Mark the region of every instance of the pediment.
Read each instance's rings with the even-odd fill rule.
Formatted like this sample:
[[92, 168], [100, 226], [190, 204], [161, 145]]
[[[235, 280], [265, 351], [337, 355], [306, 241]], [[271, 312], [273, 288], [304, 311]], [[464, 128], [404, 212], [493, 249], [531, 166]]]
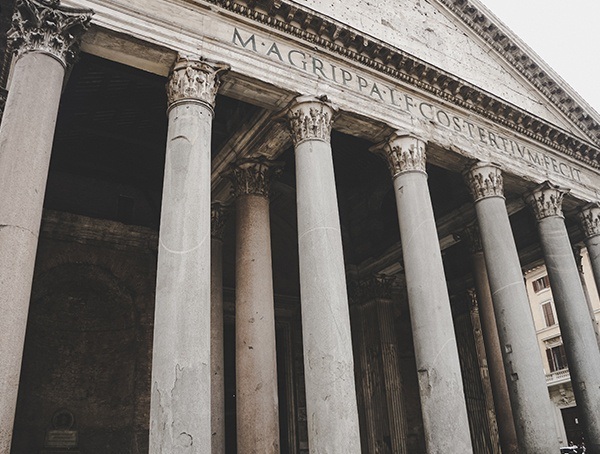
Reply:
[[477, 0], [405, 0], [401, 2], [352, 0], [296, 0], [295, 2], [351, 27], [416, 57], [496, 97], [585, 141], [599, 143], [598, 132], [593, 125], [600, 123], [600, 116], [532, 51]]

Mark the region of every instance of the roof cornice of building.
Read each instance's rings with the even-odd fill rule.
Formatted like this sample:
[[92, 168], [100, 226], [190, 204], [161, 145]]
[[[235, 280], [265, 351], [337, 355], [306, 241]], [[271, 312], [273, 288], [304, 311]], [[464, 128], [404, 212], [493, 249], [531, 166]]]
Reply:
[[[500, 49], [508, 47], [500, 53], [512, 64], [560, 109], [590, 140], [583, 140], [569, 132], [464, 80], [413, 55], [340, 22], [289, 0], [201, 0], [247, 18], [357, 62], [458, 106], [465, 108], [591, 166], [600, 169], [600, 119], [595, 111], [544, 63], [528, 48], [485, 8], [471, 0], [437, 0], [470, 27], [487, 42]], [[195, 3], [199, 0], [185, 0]]]

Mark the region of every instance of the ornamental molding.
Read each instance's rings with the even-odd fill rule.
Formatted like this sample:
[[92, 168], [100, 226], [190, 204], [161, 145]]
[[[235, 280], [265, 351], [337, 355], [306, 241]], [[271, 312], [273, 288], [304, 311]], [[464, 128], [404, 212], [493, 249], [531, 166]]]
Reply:
[[223, 175], [230, 179], [232, 186], [232, 197], [237, 198], [246, 195], [254, 195], [269, 198], [271, 179], [281, 173], [282, 163], [269, 161], [264, 158], [249, 158], [238, 161], [232, 165], [229, 171]]
[[586, 239], [591, 238], [595, 236], [600, 235], [600, 203], [593, 203], [587, 205], [580, 211], [578, 216]]
[[223, 239], [223, 234], [225, 225], [229, 216], [229, 212], [228, 207], [219, 202], [213, 202], [211, 205], [211, 238], [222, 241]]
[[370, 150], [383, 157], [386, 161], [393, 177], [394, 178], [405, 172], [421, 172], [426, 174], [426, 143], [422, 140], [414, 136], [396, 132], [389, 139], [382, 143], [374, 146]]
[[79, 51], [80, 40], [89, 27], [93, 11], [88, 9], [71, 8], [60, 5], [60, 0], [17, 0], [12, 20], [12, 27], [7, 34], [7, 42], [13, 51], [18, 57], [31, 52], [40, 52], [50, 55], [66, 67], [74, 62]]
[[562, 202], [564, 195], [569, 191], [560, 188], [548, 182], [544, 182], [528, 194], [525, 196], [525, 200], [532, 210], [538, 222], [546, 218], [555, 216], [564, 218], [562, 210]]
[[[499, 28], [478, 11], [479, 6], [468, 0], [437, 0], [499, 52], [590, 138], [593, 143], [580, 139], [569, 132], [463, 80], [414, 56], [349, 26], [294, 3], [282, 0], [203, 0], [225, 10], [249, 19], [308, 43], [312, 47], [318, 47], [354, 61], [460, 107], [467, 109], [588, 165], [600, 168], [600, 118], [590, 111], [589, 105], [582, 107], [574, 100], [578, 95], [550, 77], [552, 71], [547, 67], [542, 68], [527, 55], [529, 51], [520, 49], [522, 45], [503, 34]], [[184, 0], [195, 5], [197, 0]], [[480, 20], [486, 23], [486, 27], [479, 25]]]
[[463, 242], [467, 245], [469, 249], [472, 254], [478, 253], [483, 251], [479, 226], [476, 222], [466, 227], [461, 231], [453, 235], [456, 240]]
[[326, 96], [318, 97], [297, 97], [287, 111], [288, 127], [295, 147], [304, 141], [309, 140], [318, 140], [330, 143], [334, 115], [337, 110], [332, 104], [328, 102]]
[[479, 162], [467, 169], [463, 174], [466, 183], [475, 202], [490, 197], [500, 197], [504, 198], [503, 178], [501, 168], [495, 164], [489, 163]]
[[207, 106], [212, 110], [214, 109], [217, 92], [221, 82], [220, 78], [222, 74], [229, 70], [229, 65], [218, 62], [214, 62], [198, 57], [180, 56], [174, 65], [169, 77], [166, 89], [169, 109], [181, 102], [189, 101], [193, 101], [201, 103]]

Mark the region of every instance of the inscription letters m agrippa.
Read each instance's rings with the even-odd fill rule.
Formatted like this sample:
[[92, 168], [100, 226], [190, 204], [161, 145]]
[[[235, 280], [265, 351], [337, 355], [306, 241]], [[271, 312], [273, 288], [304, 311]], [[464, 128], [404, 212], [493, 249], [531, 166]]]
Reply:
[[368, 96], [376, 101], [391, 105], [407, 113], [413, 117], [432, 122], [462, 135], [469, 140], [480, 143], [498, 152], [509, 155], [541, 169], [581, 183], [581, 170], [561, 160], [537, 150], [533, 150], [524, 144], [495, 132], [448, 111], [432, 103], [417, 98], [388, 85], [376, 82], [351, 70], [340, 67], [308, 53], [268, 39], [264, 39], [252, 33], [245, 33], [234, 27], [231, 43], [247, 51], [260, 54], [301, 71], [353, 90]]

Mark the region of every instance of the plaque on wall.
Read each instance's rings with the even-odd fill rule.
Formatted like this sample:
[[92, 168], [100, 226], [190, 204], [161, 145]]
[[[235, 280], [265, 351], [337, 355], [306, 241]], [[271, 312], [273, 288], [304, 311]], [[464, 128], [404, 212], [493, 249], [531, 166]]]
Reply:
[[75, 419], [72, 413], [64, 408], [55, 412], [52, 418], [52, 426], [46, 432], [44, 444], [44, 449], [40, 451], [40, 454], [61, 454], [65, 453], [74, 454], [82, 454], [78, 447], [78, 432], [74, 428]]

